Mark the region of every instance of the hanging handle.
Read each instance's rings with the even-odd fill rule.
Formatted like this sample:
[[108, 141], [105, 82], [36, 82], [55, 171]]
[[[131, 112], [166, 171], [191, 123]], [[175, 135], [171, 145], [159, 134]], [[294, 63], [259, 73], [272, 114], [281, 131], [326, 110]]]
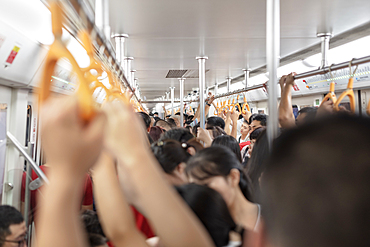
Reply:
[[358, 68], [358, 64], [357, 66], [352, 75], [352, 59], [349, 64], [349, 68], [350, 76], [347, 86], [347, 88], [338, 98], [334, 105], [334, 110], [338, 111], [340, 110], [339, 105], [341, 102], [347, 95], [350, 101], [351, 112], [354, 113], [355, 113], [355, 106], [356, 108], [355, 98], [353, 90], [353, 81], [354, 83], [353, 77], [356, 72]]
[[322, 106], [324, 102], [325, 102], [330, 99], [333, 103], [334, 105], [337, 101], [337, 99], [334, 90], [335, 92], [335, 84], [334, 77], [331, 71], [331, 68], [332, 64], [329, 68], [330, 76], [331, 74], [332, 82], [330, 83], [330, 87], [329, 91], [324, 98], [321, 103], [320, 106]]
[[244, 95], [244, 99], [243, 97], [244, 103], [242, 107], [242, 113], [245, 114], [248, 112], [250, 112], [250, 107], [247, 101], [245, 94]]
[[53, 74], [56, 65], [59, 59], [65, 58], [71, 63], [73, 71], [76, 73], [79, 81], [79, 86], [77, 90], [78, 101], [80, 109], [81, 118], [87, 121], [91, 119], [94, 115], [93, 102], [85, 77], [73, 56], [71, 54], [68, 50], [65, 45], [61, 40], [62, 26], [63, 19], [63, 14], [62, 10], [59, 5], [55, 2], [51, 2], [50, 6], [52, 14], [52, 28], [55, 38], [54, 42], [50, 47], [46, 59], [44, 73], [41, 81], [40, 100], [41, 105], [50, 95], [51, 78]]

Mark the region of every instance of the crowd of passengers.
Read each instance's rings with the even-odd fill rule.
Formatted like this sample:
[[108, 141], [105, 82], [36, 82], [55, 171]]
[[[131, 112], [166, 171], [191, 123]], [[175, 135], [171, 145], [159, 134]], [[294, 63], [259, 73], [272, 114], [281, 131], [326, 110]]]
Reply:
[[[263, 114], [229, 112], [207, 118], [204, 130], [199, 125], [200, 112], [184, 114], [184, 127], [180, 127], [180, 113], [160, 119], [157, 114], [134, 113], [131, 107], [120, 101], [106, 102], [90, 121], [86, 122], [80, 118], [78, 102], [74, 97], [50, 99], [41, 106], [42, 130], [42, 141], [47, 161], [41, 168], [51, 183], [31, 192], [31, 214], [26, 216], [35, 223], [31, 242], [38, 247], [86, 246], [97, 247], [115, 246], [120, 247], [133, 246], [182, 247], [231, 246], [255, 247], [370, 246], [370, 119], [352, 115], [344, 110], [334, 113], [332, 101], [323, 102], [319, 108], [312, 107], [302, 108], [296, 118], [293, 113], [291, 101], [294, 73], [280, 78], [281, 96], [279, 107], [280, 132], [270, 149], [266, 129], [268, 117]], [[2, 205], [0, 209], [0, 247], [27, 247], [27, 228], [22, 214], [14, 207]], [[207, 115], [215, 97], [210, 94], [206, 101], [205, 114]], [[22, 184], [24, 192], [26, 177], [24, 173]], [[25, 198], [22, 192], [22, 213]], [[31, 181], [38, 177], [33, 172]]]

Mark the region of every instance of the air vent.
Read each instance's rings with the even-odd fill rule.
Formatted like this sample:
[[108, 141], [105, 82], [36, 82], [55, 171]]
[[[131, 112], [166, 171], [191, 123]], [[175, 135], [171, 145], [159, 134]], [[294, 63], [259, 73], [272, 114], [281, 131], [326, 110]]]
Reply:
[[[199, 70], [169, 70], [168, 74], [167, 74], [166, 78], [185, 78], [194, 79], [199, 78]], [[209, 69], [205, 71], [207, 72], [206, 73], [210, 70]]]
[[167, 73], [166, 78], [182, 78], [183, 76], [188, 70], [169, 70], [168, 75]]

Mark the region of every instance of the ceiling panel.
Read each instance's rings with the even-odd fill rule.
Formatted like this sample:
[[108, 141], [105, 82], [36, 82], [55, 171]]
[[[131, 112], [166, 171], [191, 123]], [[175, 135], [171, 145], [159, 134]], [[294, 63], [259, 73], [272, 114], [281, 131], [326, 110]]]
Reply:
[[[211, 70], [206, 74], [206, 82], [208, 86], [224, 81], [227, 76], [235, 77], [242, 74], [242, 69], [247, 67], [254, 68], [260, 67], [266, 63], [265, 41], [266, 37], [266, 5], [264, 0], [137, 0], [110, 0], [110, 25], [114, 33], [126, 33], [130, 35], [126, 47], [126, 55], [134, 57], [133, 69], [138, 70], [134, 76], [138, 78], [142, 95], [149, 99], [161, 96], [172, 86], [176, 87], [175, 91], [178, 96], [179, 82], [175, 79], [165, 79], [169, 69], [197, 69], [198, 65], [195, 56], [205, 55], [209, 57], [206, 63], [206, 68]], [[370, 0], [310, 0], [281, 0], [281, 58], [304, 49], [321, 41], [316, 36], [317, 32], [332, 32], [336, 35], [370, 21]], [[185, 84], [185, 90], [190, 90], [198, 85], [198, 80], [187, 80]]]

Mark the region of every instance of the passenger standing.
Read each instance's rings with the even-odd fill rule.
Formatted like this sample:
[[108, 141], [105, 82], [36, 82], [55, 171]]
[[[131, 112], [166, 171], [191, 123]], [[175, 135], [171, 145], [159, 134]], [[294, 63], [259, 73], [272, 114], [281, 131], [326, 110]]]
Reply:
[[245, 228], [253, 231], [257, 231], [261, 220], [261, 210], [259, 205], [253, 203], [253, 189], [249, 178], [243, 171], [240, 163], [235, 154], [226, 148], [222, 147], [210, 147], [199, 152], [189, 159], [186, 170], [189, 177], [189, 181], [202, 185], [206, 185], [220, 193], [224, 199], [235, 222]]

